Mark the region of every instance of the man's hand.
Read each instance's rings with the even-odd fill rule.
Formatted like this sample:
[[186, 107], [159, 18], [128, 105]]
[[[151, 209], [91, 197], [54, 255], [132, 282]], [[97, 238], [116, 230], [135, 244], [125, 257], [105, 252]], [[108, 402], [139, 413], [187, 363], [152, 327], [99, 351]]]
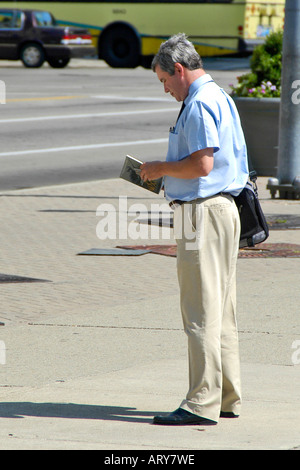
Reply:
[[142, 164], [141, 167], [141, 173], [140, 175], [143, 181], [150, 181], [158, 179], [164, 176], [163, 171], [163, 162], [155, 161], [153, 162], [147, 162]]
[[164, 176], [169, 176], [182, 179], [192, 179], [207, 176], [213, 168], [214, 163], [213, 152], [213, 148], [208, 148], [194, 152], [189, 156], [179, 161], [165, 162], [156, 161], [152, 162], [147, 162], [141, 165], [141, 177], [143, 181], [154, 180]]

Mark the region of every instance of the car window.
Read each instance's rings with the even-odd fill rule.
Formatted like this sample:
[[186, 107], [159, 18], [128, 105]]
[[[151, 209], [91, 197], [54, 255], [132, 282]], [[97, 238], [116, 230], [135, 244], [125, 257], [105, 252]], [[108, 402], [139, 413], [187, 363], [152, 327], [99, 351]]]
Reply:
[[51, 14], [49, 12], [43, 11], [36, 11], [34, 12], [33, 13], [33, 17], [37, 26], [44, 27], [50, 27], [55, 26], [55, 21]]
[[1, 11], [0, 9], [0, 29], [20, 29], [22, 25], [22, 12], [18, 11]]

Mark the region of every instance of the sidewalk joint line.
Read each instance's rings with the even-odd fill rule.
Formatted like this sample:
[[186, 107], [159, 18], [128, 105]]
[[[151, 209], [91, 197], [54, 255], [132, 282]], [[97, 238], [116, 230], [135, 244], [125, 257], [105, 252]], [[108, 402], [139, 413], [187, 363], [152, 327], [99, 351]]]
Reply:
[[136, 327], [126, 326], [98, 325], [66, 324], [44, 323], [37, 323], [29, 322], [28, 325], [31, 326], [36, 326], [57, 327], [64, 327], [85, 328], [90, 328], [111, 329], [122, 329], [143, 330], [149, 330], [170, 331], [182, 331], [182, 329], [180, 328], [172, 328], [150, 327]]

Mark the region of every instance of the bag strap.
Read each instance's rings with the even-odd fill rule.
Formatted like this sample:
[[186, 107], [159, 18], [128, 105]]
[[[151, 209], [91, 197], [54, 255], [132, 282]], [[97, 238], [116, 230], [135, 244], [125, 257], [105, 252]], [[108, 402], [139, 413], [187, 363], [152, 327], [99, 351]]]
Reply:
[[249, 174], [249, 178], [250, 180], [253, 184], [254, 190], [256, 194], [257, 197], [258, 195], [257, 178], [257, 173], [253, 166], [252, 161], [248, 153], [248, 160]]

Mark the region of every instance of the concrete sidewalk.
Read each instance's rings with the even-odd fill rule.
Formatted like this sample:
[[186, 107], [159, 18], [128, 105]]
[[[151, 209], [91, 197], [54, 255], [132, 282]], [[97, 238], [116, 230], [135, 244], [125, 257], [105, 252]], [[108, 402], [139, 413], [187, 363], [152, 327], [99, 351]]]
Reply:
[[[238, 260], [238, 312], [243, 385], [243, 409], [239, 419], [221, 419], [218, 425], [213, 427], [189, 426], [183, 428], [152, 426], [153, 414], [171, 411], [178, 407], [188, 390], [187, 347], [180, 316], [175, 258], [154, 254], [135, 256], [78, 256], [91, 248], [113, 248], [119, 245], [174, 244], [174, 239], [144, 240], [99, 240], [96, 235], [96, 228], [101, 218], [95, 214], [99, 204], [110, 204], [110, 212], [118, 214], [119, 195], [126, 195], [128, 205], [162, 203], [164, 199], [117, 179], [2, 193], [0, 199], [1, 230], [0, 235], [1, 273], [39, 280], [35, 282], [1, 283], [1, 293], [0, 328], [0, 344], [5, 345], [0, 366], [0, 449], [97, 449], [110, 450], [174, 450], [234, 449], [300, 449], [299, 393], [300, 387], [300, 347], [299, 292], [300, 258], [243, 258]], [[281, 221], [288, 216], [300, 216], [300, 201], [272, 200], [266, 189], [267, 178], [259, 178], [260, 200], [267, 215], [278, 215]], [[300, 230], [271, 230], [268, 243], [287, 243], [300, 244]]]

